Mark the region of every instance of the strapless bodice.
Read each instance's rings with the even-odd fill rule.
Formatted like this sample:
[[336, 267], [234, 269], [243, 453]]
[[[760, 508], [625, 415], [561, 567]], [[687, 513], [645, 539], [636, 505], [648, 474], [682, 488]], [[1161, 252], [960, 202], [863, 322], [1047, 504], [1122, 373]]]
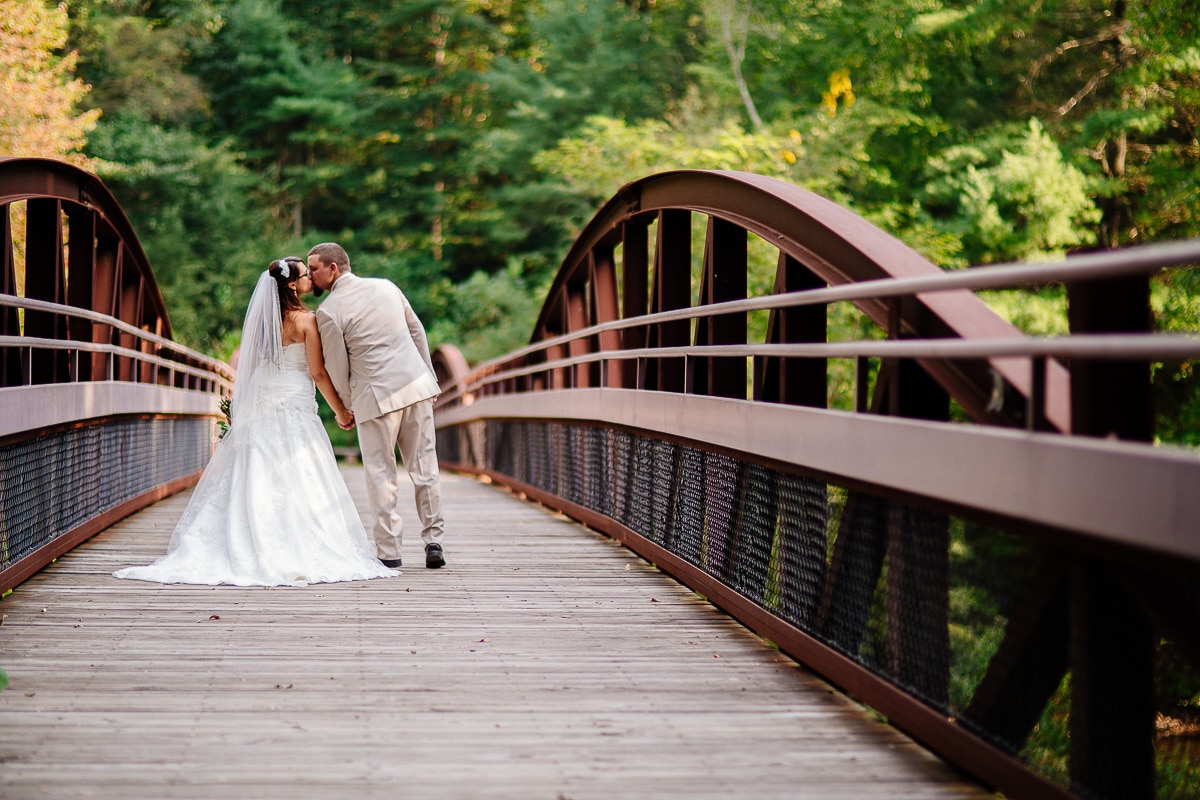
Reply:
[[300, 369], [307, 373], [307, 361], [305, 348], [303, 342], [296, 342], [284, 346], [283, 351], [283, 367], [286, 369]]

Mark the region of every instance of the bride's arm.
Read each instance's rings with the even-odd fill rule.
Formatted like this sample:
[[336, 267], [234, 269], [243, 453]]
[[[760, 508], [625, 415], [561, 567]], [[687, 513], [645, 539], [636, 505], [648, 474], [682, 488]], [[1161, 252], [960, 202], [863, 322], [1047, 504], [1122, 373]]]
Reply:
[[304, 314], [298, 322], [304, 335], [305, 351], [309, 371], [318, 389], [335, 414], [339, 427], [350, 428], [354, 421], [352, 412], [348, 410], [335, 389], [325, 365], [321, 340], [315, 316], [311, 314]]

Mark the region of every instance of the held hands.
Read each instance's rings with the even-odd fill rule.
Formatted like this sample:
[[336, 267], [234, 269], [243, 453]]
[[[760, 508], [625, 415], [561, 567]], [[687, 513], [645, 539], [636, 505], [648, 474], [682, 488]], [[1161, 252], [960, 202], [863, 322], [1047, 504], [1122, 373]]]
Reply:
[[339, 427], [344, 430], [349, 430], [353, 428], [355, 424], [355, 420], [353, 412], [349, 410], [344, 410], [339, 413], [335, 412], [336, 420]]

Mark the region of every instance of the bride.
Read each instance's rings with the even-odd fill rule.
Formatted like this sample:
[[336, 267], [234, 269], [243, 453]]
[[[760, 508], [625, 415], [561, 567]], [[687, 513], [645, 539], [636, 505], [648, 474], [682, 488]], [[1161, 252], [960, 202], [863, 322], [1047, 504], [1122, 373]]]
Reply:
[[305, 309], [298, 296], [312, 289], [306, 264], [295, 256], [273, 261], [258, 281], [246, 314], [232, 401], [230, 426], [216, 449], [174, 531], [166, 554], [150, 565], [127, 567], [114, 573], [115, 577], [166, 583], [253, 586], [294, 585], [367, 579], [401, 574], [382, 565], [375, 554], [336, 463], [328, 437], [317, 413], [314, 383], [335, 412], [340, 427], [351, 427], [354, 417], [337, 396], [325, 368], [315, 316]]

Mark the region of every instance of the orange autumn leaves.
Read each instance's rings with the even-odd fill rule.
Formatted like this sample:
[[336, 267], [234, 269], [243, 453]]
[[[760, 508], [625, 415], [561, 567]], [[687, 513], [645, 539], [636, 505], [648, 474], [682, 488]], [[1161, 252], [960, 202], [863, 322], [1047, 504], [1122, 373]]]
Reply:
[[60, 53], [67, 39], [68, 25], [67, 11], [64, 5], [50, 6], [42, 0], [4, 0], [4, 12], [0, 19], [0, 156], [33, 156], [57, 158], [85, 167], [89, 165], [81, 150], [100, 113], [96, 110], [79, 112], [77, 107], [89, 88], [73, 74], [77, 55]]

